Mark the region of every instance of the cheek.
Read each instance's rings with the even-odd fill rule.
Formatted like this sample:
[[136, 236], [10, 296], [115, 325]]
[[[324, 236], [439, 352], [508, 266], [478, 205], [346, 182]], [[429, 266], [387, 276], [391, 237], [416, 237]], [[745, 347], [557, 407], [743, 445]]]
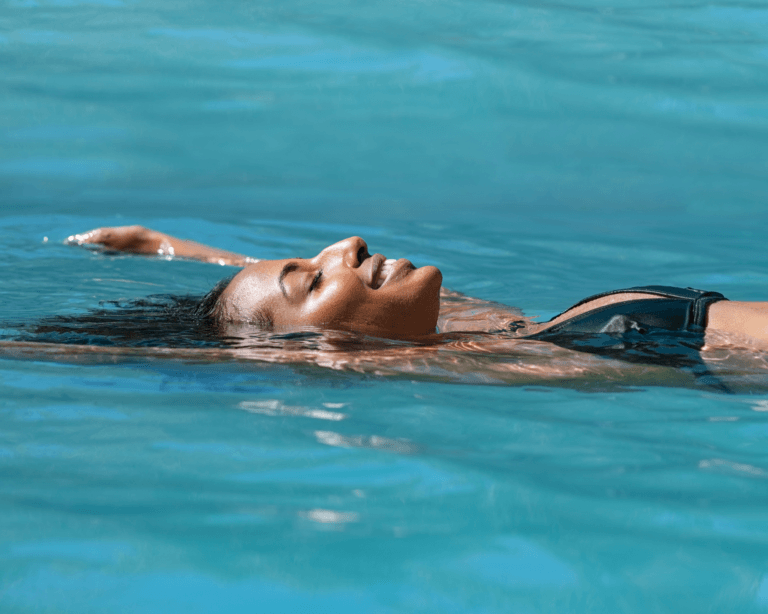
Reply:
[[345, 323], [359, 317], [366, 311], [365, 307], [368, 299], [365, 289], [354, 279], [355, 283], [330, 283], [312, 300], [305, 307], [304, 314], [306, 323], [314, 325]]

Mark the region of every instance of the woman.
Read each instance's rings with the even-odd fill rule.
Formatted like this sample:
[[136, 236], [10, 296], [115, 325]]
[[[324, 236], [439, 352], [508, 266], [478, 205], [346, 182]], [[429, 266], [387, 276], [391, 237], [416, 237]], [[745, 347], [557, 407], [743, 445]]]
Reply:
[[[80, 245], [101, 245], [108, 249], [143, 254], [158, 254], [242, 267], [242, 271], [220, 289], [210, 308], [210, 316], [220, 323], [250, 323], [273, 331], [287, 331], [302, 327], [342, 330], [393, 339], [420, 339], [434, 334], [437, 326], [441, 332], [505, 330], [520, 338], [553, 340], [572, 333], [646, 333], [651, 327], [701, 336], [706, 345], [719, 344], [726, 338], [748, 341], [751, 345], [768, 347], [768, 302], [734, 302], [717, 293], [657, 287], [647, 287], [613, 292], [584, 300], [551, 320], [540, 324], [504, 306], [468, 299], [474, 314], [468, 317], [462, 296], [441, 289], [442, 275], [435, 266], [416, 268], [407, 260], [388, 260], [380, 254], [369, 255], [367, 243], [357, 236], [329, 246], [312, 259], [259, 260], [177, 238], [138, 226], [98, 229], [68, 238], [70, 243]], [[440, 296], [446, 300], [441, 314]]]
[[716, 293], [655, 287], [615, 292], [585, 300], [548, 322], [538, 323], [512, 308], [441, 289], [442, 275], [435, 266], [416, 268], [406, 260], [388, 260], [380, 254], [370, 255], [366, 243], [356, 236], [330, 246], [311, 259], [259, 260], [176, 238], [138, 226], [98, 229], [68, 238], [70, 244], [99, 247], [114, 251], [185, 258], [243, 268], [233, 277], [223, 281], [203, 298], [142, 299], [74, 316], [57, 316], [22, 325], [23, 332], [0, 344], [3, 356], [83, 362], [164, 359], [312, 364], [336, 370], [474, 384], [545, 384], [583, 389], [645, 385], [686, 387], [701, 386], [719, 391], [768, 389], [768, 354], [753, 349], [768, 348], [768, 304], [731, 302]]

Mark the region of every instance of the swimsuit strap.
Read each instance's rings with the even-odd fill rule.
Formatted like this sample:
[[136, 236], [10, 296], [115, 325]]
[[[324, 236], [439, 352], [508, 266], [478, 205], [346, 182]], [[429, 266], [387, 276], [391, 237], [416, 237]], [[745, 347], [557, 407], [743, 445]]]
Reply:
[[728, 300], [724, 295], [718, 292], [700, 290], [693, 288], [683, 288], [659, 285], [651, 285], [649, 286], [639, 286], [600, 293], [586, 298], [573, 305], [563, 312], [551, 319], [553, 320], [565, 314], [575, 308], [597, 299], [618, 294], [631, 293], [639, 293], [650, 294], [666, 298], [687, 300], [691, 302], [691, 307], [689, 325], [705, 328], [707, 308], [711, 303], [723, 300]]

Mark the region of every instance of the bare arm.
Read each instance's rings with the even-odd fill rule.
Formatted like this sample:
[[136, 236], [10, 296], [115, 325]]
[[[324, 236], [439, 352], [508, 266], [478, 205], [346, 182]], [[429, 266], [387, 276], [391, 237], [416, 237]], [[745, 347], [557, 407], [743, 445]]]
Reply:
[[243, 267], [258, 260], [239, 254], [215, 248], [191, 241], [176, 238], [166, 234], [139, 226], [122, 226], [97, 228], [88, 232], [71, 236], [67, 240], [70, 245], [101, 245], [108, 249], [117, 251], [148, 255], [160, 255], [185, 258], [223, 265]]
[[709, 305], [705, 339], [707, 347], [738, 347], [746, 345], [758, 349], [768, 349], [768, 302], [720, 301]]

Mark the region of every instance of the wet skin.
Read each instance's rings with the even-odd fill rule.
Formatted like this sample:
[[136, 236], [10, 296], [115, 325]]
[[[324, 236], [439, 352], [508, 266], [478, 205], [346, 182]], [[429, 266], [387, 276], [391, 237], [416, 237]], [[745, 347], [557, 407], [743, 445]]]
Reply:
[[434, 334], [439, 311], [439, 297], [442, 275], [434, 265], [416, 268], [405, 259], [384, 265], [385, 257], [380, 254], [369, 255], [367, 244], [360, 237], [352, 237], [327, 247], [314, 258], [262, 261], [248, 266], [235, 276], [220, 297], [218, 314], [222, 321], [239, 322], [270, 323], [274, 330], [288, 330], [304, 327], [314, 327], [347, 330], [380, 337], [397, 338], [410, 338]]

